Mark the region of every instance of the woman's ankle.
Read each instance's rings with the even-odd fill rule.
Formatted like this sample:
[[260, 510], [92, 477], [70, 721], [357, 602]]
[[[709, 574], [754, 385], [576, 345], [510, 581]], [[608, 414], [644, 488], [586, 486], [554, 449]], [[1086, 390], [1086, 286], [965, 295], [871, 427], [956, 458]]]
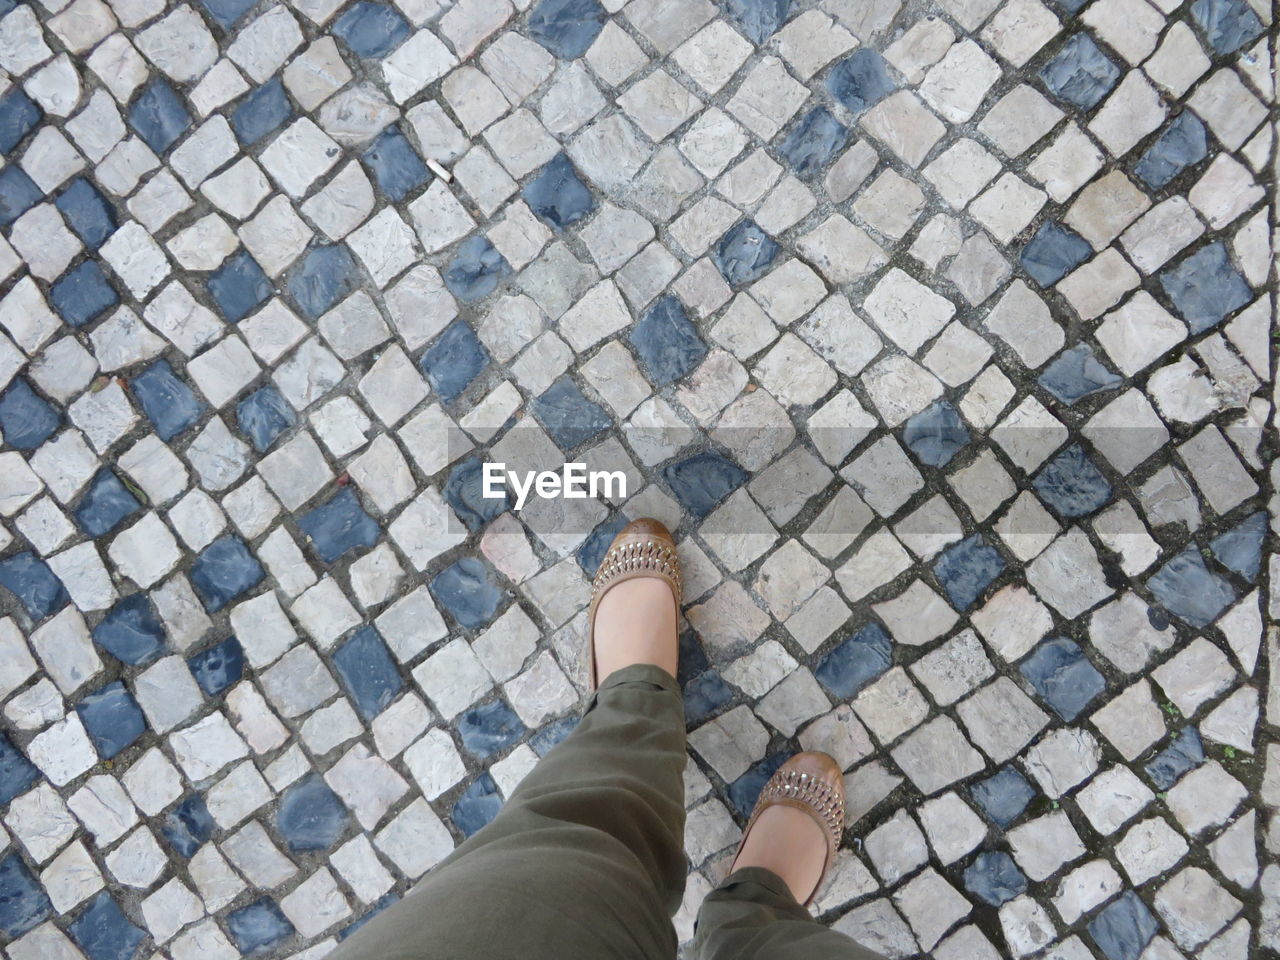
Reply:
[[598, 677], [602, 680], [616, 670], [638, 663], [653, 664], [675, 677], [678, 667], [678, 647], [676, 609], [671, 589], [665, 581], [656, 577], [639, 577], [616, 585], [601, 599], [595, 621], [595, 653]]

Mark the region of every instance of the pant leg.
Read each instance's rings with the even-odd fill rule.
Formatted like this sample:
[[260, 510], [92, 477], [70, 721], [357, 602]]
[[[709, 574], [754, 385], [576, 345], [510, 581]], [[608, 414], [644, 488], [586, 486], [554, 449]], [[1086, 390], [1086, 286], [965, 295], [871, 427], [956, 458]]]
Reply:
[[794, 899], [784, 881], [770, 871], [755, 866], [733, 872], [705, 899], [697, 918], [691, 956], [697, 960], [883, 960], [881, 955], [862, 947], [850, 938], [819, 923]]
[[435, 867], [411, 893], [369, 922], [329, 956], [334, 960], [606, 960], [674, 960], [678, 943], [670, 918], [679, 907], [685, 882], [683, 775], [686, 754], [683, 705], [676, 680], [654, 665], [635, 665], [615, 672], [605, 680], [577, 728], [538, 763], [495, 818]]

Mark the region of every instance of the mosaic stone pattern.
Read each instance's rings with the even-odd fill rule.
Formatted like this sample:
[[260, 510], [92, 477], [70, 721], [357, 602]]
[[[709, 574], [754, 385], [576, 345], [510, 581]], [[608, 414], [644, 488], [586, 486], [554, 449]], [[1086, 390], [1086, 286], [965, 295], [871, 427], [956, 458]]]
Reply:
[[[0, 0], [0, 947], [11, 960], [321, 956], [492, 818], [533, 763], [572, 729], [585, 693], [584, 614], [593, 567], [626, 518], [657, 515], [676, 531], [687, 581], [682, 671], [690, 735], [688, 896], [676, 924], [687, 940], [698, 903], [723, 874], [757, 791], [792, 750], [826, 749], [847, 769], [850, 833], [818, 908], [825, 920], [894, 959], [1243, 960], [1280, 951], [1280, 680], [1271, 531], [1274, 125], [1272, 10], [1263, 0], [217, 0]], [[628, 473], [629, 497], [513, 506], [479, 495], [483, 462], [552, 468], [569, 459]]]

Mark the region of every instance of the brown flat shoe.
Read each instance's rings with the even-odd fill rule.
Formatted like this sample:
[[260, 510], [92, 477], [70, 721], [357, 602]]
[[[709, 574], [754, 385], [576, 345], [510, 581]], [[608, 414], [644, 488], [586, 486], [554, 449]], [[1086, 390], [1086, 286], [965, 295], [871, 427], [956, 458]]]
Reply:
[[651, 518], [642, 518], [626, 525], [615, 538], [600, 565], [593, 582], [589, 613], [588, 639], [591, 687], [593, 691], [598, 687], [594, 637], [594, 622], [599, 604], [604, 595], [615, 585], [637, 577], [654, 577], [664, 580], [671, 588], [678, 611], [681, 599], [681, 576], [679, 562], [672, 536], [663, 523]]
[[[827, 851], [822, 871], [814, 888], [803, 904], [806, 908], [811, 904], [833, 862], [843, 834], [845, 793], [843, 775], [838, 763], [828, 754], [817, 752], [801, 752], [788, 759], [762, 789], [740, 842], [739, 855], [751, 831], [764, 811], [775, 805], [785, 805], [806, 813], [822, 828], [826, 841]], [[736, 869], [736, 857], [730, 872]]]

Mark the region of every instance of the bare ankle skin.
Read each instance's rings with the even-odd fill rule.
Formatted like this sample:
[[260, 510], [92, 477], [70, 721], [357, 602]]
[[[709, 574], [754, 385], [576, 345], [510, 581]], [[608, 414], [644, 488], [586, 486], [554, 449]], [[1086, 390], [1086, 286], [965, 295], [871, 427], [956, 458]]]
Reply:
[[759, 867], [767, 869], [782, 878], [797, 901], [803, 903], [813, 894], [822, 876], [827, 848], [823, 830], [808, 814], [790, 807], [774, 806], [764, 811], [757, 820], [732, 868]]
[[595, 621], [595, 651], [598, 677], [602, 681], [616, 670], [638, 663], [654, 664], [674, 677], [677, 671], [678, 648], [676, 608], [672, 590], [665, 581], [655, 577], [639, 577], [616, 585], [601, 599]]

